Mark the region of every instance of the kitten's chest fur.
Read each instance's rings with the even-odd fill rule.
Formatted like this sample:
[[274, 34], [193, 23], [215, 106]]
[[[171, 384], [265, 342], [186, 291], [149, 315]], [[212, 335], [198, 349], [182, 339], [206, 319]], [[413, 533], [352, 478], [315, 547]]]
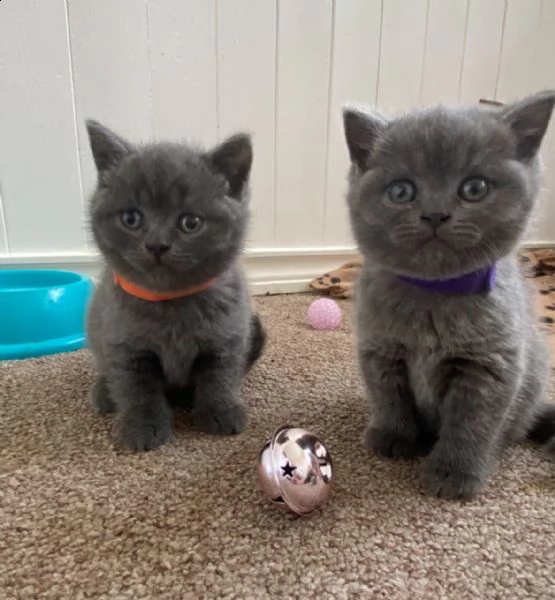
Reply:
[[231, 339], [246, 339], [249, 313], [245, 287], [242, 278], [238, 275], [223, 283], [218, 283], [216, 288], [182, 300], [161, 302], [146, 302], [130, 296], [115, 287], [109, 275], [102, 281], [92, 303], [89, 319], [90, 343], [99, 360], [110, 360], [120, 343], [125, 344], [127, 353], [155, 356], [161, 365], [168, 383], [176, 385], [185, 385], [188, 381], [191, 368], [195, 360], [223, 352]]
[[422, 410], [435, 418], [441, 393], [446, 389], [448, 373], [446, 366], [449, 361], [459, 359], [481, 360], [485, 357], [501, 361], [504, 353], [526, 342], [525, 330], [528, 319], [522, 307], [526, 306], [525, 294], [518, 268], [511, 264], [500, 266], [497, 286], [488, 295], [450, 296], [432, 293], [401, 282], [391, 276], [365, 270], [361, 279], [358, 292], [359, 343], [364, 347], [400, 355], [405, 363], [411, 387], [417, 403]]

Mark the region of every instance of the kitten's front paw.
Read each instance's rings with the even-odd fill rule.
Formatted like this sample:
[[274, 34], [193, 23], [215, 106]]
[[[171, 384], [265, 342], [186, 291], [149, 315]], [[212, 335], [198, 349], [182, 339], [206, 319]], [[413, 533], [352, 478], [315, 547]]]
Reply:
[[420, 482], [423, 488], [430, 494], [444, 499], [451, 500], [459, 499], [468, 500], [475, 498], [483, 489], [487, 482], [487, 478], [483, 475], [468, 469], [464, 471], [452, 467], [441, 461], [430, 459], [424, 462], [420, 477]]
[[120, 443], [129, 449], [136, 452], [142, 452], [156, 449], [168, 442], [171, 438], [173, 432], [171, 418], [171, 413], [169, 409], [160, 411], [148, 410], [144, 410], [137, 411], [132, 410], [122, 414], [118, 424], [118, 436]]
[[101, 414], [106, 414], [115, 412], [117, 408], [109, 392], [106, 380], [103, 376], [97, 376], [94, 381], [90, 393], [91, 400], [95, 409]]
[[205, 433], [221, 435], [233, 435], [241, 433], [247, 427], [248, 421], [248, 413], [246, 407], [239, 403], [235, 403], [224, 408], [206, 407], [199, 407], [194, 412], [194, 421], [197, 427]]
[[366, 445], [370, 451], [382, 456], [396, 458], [414, 458], [426, 455], [430, 449], [430, 445], [419, 439], [405, 437], [395, 432], [388, 430], [370, 427], [365, 434], [365, 441]]

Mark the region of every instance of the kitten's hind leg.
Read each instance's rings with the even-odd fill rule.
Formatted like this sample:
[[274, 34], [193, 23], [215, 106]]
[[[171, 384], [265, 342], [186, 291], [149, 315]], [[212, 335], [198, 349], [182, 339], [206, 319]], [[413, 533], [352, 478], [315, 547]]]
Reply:
[[538, 443], [547, 445], [547, 449], [555, 458], [555, 405], [551, 404], [542, 404], [537, 413], [533, 425], [526, 435], [530, 440]]
[[250, 327], [249, 350], [247, 362], [247, 370], [259, 359], [263, 352], [266, 342], [266, 333], [263, 327], [260, 319], [258, 315], [254, 314], [251, 317]]
[[94, 407], [100, 414], [107, 414], [116, 412], [117, 408], [110, 394], [105, 377], [101, 375], [97, 375], [93, 383], [90, 393], [91, 400]]
[[543, 339], [536, 339], [531, 347], [527, 376], [524, 380], [524, 384], [521, 393], [523, 405], [533, 407], [531, 422], [524, 422], [525, 431], [518, 431], [518, 438], [526, 437], [532, 441], [546, 446], [548, 451], [555, 457], [555, 404], [546, 401], [550, 369], [550, 356]]

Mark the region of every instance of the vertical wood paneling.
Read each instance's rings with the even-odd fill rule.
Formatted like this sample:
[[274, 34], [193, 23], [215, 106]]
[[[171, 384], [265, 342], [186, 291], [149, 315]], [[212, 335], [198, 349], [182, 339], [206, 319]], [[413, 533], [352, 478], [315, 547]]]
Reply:
[[429, 0], [423, 75], [422, 81], [421, 100], [422, 104], [433, 104], [440, 103], [453, 104], [457, 102], [459, 95], [460, 77], [464, 52], [468, 10], [468, 0]]
[[345, 196], [349, 160], [343, 131], [342, 108], [347, 101], [375, 104], [378, 74], [382, 0], [339, 0], [334, 7], [334, 29], [329, 117], [329, 143], [328, 150], [324, 240], [326, 245], [345, 246], [353, 243], [350, 231]]
[[[497, 89], [497, 99], [504, 102], [515, 100], [534, 91], [536, 87], [537, 66], [535, 62], [542, 5], [541, 0], [507, 0], [507, 6]], [[529, 235], [533, 237], [541, 237], [545, 226], [550, 219], [545, 213], [547, 189], [543, 189], [539, 198], [538, 218], [533, 225]], [[546, 157], [545, 145], [541, 154], [544, 161]], [[550, 184], [548, 177], [544, 183]]]
[[276, 19], [276, 0], [218, 0], [217, 8], [218, 36], [218, 108], [221, 138], [241, 130], [252, 133], [254, 146], [254, 161], [251, 182], [251, 200], [252, 222], [248, 238], [251, 245], [267, 246], [273, 242], [275, 133]]
[[552, 0], [542, 0], [536, 42], [533, 72], [533, 88], [538, 90], [543, 89], [551, 89], [555, 88], [555, 2]]
[[535, 76], [536, 66], [534, 62], [538, 31], [539, 31], [542, 0], [507, 0], [507, 5], [496, 96], [497, 99], [503, 102], [507, 102], [533, 91], [535, 87]]
[[529, 239], [543, 241], [549, 241], [555, 244], [555, 132], [555, 125], [551, 122], [548, 134], [544, 140], [542, 145], [541, 156], [543, 170], [542, 173], [542, 185], [538, 200], [537, 218], [534, 221], [532, 229], [528, 235]]
[[147, 43], [146, 5], [135, 0], [95, 0], [95, 2], [68, 2], [69, 22], [75, 92], [75, 96], [83, 185], [85, 197], [94, 189], [96, 173], [89, 146], [85, 125], [86, 118], [96, 119], [134, 142], [151, 137], [150, 116], [150, 78]]
[[[555, 89], [555, 2], [552, 0], [542, 0], [540, 19], [535, 50], [533, 76], [532, 91], [537, 91], [545, 89]], [[548, 132], [549, 142], [553, 154], [555, 151], [555, 119], [552, 118]], [[555, 155], [553, 155], [551, 172], [555, 172]], [[554, 231], [555, 229], [555, 209], [554, 212]], [[553, 191], [555, 196], [555, 187]], [[553, 181], [555, 186], [555, 179]]]
[[323, 216], [322, 203], [325, 196], [327, 132], [331, 41], [332, 35], [332, 0], [280, 0], [278, 13], [277, 122], [277, 183], [276, 192], [278, 200], [275, 213], [275, 245], [296, 247], [322, 244]]
[[461, 76], [460, 101], [465, 104], [475, 104], [481, 98], [494, 99], [502, 38], [505, 7], [505, 0], [470, 0], [464, 57]]
[[[555, 3], [551, 0], [542, 0], [541, 10], [535, 50], [533, 76], [533, 90], [550, 89], [555, 89]], [[536, 224], [536, 230], [531, 232], [532, 237], [542, 240], [555, 240], [555, 125], [553, 117], [547, 135], [543, 142], [541, 154], [544, 166], [543, 181], [543, 187], [540, 197], [540, 204], [539, 217]]]
[[152, 115], [154, 135], [160, 139], [187, 139], [213, 145], [217, 139], [217, 72], [216, 49], [216, 15], [215, 0], [148, 0], [149, 39], [152, 85]]
[[395, 111], [413, 106], [419, 103], [422, 79], [424, 52], [426, 33], [427, 5], [426, 0], [384, 0], [383, 7], [380, 65], [378, 91], [378, 105], [387, 112]]
[[[352, 244], [344, 198], [348, 160], [342, 129], [341, 106], [350, 100], [373, 104], [386, 113], [429, 103], [475, 103], [483, 97], [509, 101], [545, 87], [555, 87], [555, 0], [130, 0], [83, 2], [75, 0], [5, 0], [0, 3], [0, 229], [0, 253], [75, 253], [87, 250], [83, 213], [83, 192], [89, 195], [96, 177], [84, 125], [86, 117], [98, 119], [130, 139], [188, 139], [209, 145], [238, 130], [252, 133], [255, 147], [252, 187], [253, 222], [248, 244], [251, 248], [344, 246]], [[555, 240], [555, 128], [552, 123], [542, 151], [545, 173], [544, 206], [531, 239]]]
[[27, 0], [23, 2], [0, 2], [0, 104], [0, 186], [6, 219], [9, 225], [8, 240], [11, 252], [76, 252], [85, 250], [82, 200], [78, 164], [78, 156], [71, 83], [69, 48], [64, 0]]

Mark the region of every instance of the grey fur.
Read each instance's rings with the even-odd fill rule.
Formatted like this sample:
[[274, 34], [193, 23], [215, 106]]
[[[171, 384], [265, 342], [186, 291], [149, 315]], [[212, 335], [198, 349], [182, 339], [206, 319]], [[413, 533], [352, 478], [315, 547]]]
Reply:
[[[370, 398], [372, 420], [365, 437], [369, 450], [395, 458], [423, 456], [420, 482], [429, 493], [447, 498], [472, 498], [484, 488], [501, 451], [511, 441], [534, 435], [540, 424], [548, 431], [552, 424], [544, 400], [548, 374], [547, 350], [537, 327], [529, 293], [517, 262], [516, 249], [526, 229], [538, 190], [539, 180], [536, 156], [555, 104], [555, 92], [545, 92], [498, 110], [435, 107], [411, 113], [390, 121], [359, 109], [344, 109], [345, 132], [352, 162], [348, 199], [353, 232], [365, 259], [358, 290], [358, 347], [362, 374]], [[489, 295], [450, 296], [433, 292], [402, 282], [398, 274], [429, 280], [455, 277], [498, 263], [497, 285]], [[490, 182], [490, 193], [480, 202], [465, 202], [458, 194], [460, 183], [469, 176], [485, 176]], [[395, 205], [388, 196], [391, 182], [409, 179], [417, 186], [414, 201]], [[431, 224], [429, 214], [444, 215], [445, 220]]]
[[[94, 404], [100, 412], [118, 411], [117, 429], [120, 442], [132, 450], [140, 451], [153, 449], [167, 442], [172, 435], [172, 414], [170, 399], [187, 404], [193, 399], [195, 425], [208, 433], [231, 434], [241, 432], [247, 424], [247, 411], [240, 398], [240, 384], [246, 370], [262, 352], [263, 334], [258, 318], [253, 314], [245, 280], [238, 262], [248, 222], [248, 180], [252, 159], [251, 139], [245, 135], [234, 136], [209, 153], [186, 145], [163, 143], [135, 147], [98, 123], [89, 120], [88, 128], [92, 151], [98, 171], [98, 187], [91, 200], [90, 215], [94, 238], [106, 261], [106, 267], [93, 299], [88, 318], [88, 335], [98, 372], [92, 391]], [[148, 290], [161, 293], [183, 290], [214, 278], [214, 283], [206, 290], [185, 298], [159, 302], [146, 301], [130, 295], [114, 283], [114, 272]], [[178, 225], [183, 214], [196, 215], [204, 220], [202, 228], [192, 233], [184, 233]], [[122, 222], [123, 212], [137, 209], [143, 216], [137, 230], [129, 230]]]

